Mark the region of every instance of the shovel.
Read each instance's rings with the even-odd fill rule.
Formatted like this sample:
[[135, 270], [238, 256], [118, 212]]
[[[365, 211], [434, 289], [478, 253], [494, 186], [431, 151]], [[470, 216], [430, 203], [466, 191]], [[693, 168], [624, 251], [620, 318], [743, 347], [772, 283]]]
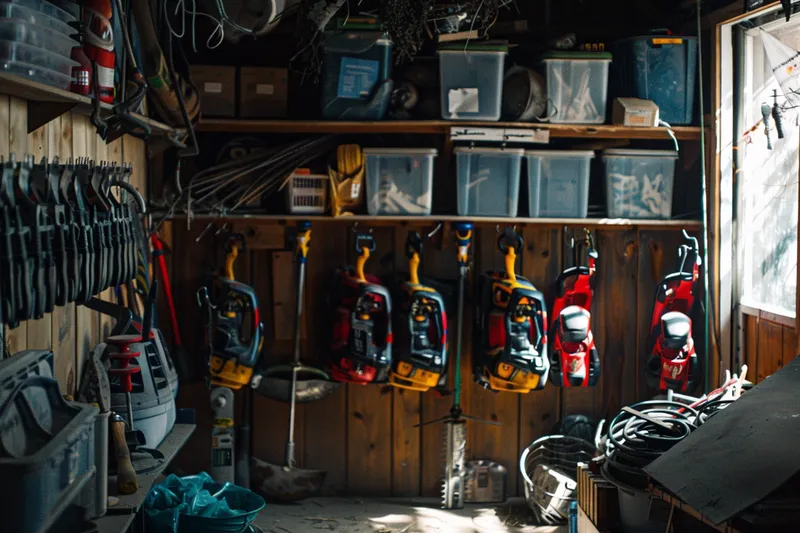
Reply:
[[296, 468], [294, 434], [297, 394], [298, 374], [303, 368], [300, 363], [300, 334], [305, 270], [311, 234], [311, 226], [309, 222], [299, 222], [298, 226], [297, 247], [297, 255], [299, 266], [294, 352], [292, 371], [288, 436], [285, 453], [285, 465], [277, 466], [252, 458], [253, 488], [264, 494], [270, 500], [280, 502], [296, 502], [307, 498], [318, 491], [324, 482], [327, 472], [323, 471]]

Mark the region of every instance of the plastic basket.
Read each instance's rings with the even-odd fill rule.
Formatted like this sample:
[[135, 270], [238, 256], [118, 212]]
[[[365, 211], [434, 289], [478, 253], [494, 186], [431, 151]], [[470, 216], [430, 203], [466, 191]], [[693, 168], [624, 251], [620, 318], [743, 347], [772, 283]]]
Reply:
[[325, 212], [327, 207], [328, 189], [329, 177], [326, 175], [297, 172], [290, 177], [288, 182], [286, 194], [288, 211], [293, 214], [321, 214]]

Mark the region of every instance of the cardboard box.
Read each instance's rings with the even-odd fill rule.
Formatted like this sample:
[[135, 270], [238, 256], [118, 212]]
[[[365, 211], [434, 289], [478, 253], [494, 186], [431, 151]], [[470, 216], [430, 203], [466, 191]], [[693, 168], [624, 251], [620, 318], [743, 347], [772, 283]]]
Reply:
[[236, 67], [228, 66], [196, 65], [191, 65], [190, 70], [192, 81], [200, 93], [201, 112], [203, 116], [214, 117], [235, 117], [236, 93], [235, 87], [236, 79]]
[[616, 125], [622, 125], [630, 127], [654, 127], [658, 125], [659, 115], [659, 107], [652, 101], [634, 98], [616, 98], [613, 103], [612, 112], [612, 123]]
[[239, 116], [245, 118], [282, 118], [287, 116], [288, 108], [288, 69], [282, 68], [248, 67], [241, 67], [239, 75]]

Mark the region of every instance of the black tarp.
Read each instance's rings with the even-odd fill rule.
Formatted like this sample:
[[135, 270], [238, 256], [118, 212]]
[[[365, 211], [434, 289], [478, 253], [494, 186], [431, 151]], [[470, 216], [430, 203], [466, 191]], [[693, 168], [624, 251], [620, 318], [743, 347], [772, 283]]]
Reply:
[[795, 358], [791, 363], [746, 393], [737, 401], [713, 417], [682, 441], [644, 469], [655, 481], [718, 525], [765, 498], [800, 471], [800, 358]]

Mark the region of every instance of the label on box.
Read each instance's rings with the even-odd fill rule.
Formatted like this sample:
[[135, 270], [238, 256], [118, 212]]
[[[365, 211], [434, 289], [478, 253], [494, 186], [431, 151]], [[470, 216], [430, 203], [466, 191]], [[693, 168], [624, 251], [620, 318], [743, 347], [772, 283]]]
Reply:
[[478, 101], [479, 92], [477, 88], [459, 88], [457, 89], [450, 89], [448, 93], [448, 111], [451, 114], [466, 113], [479, 113], [479, 99]]
[[633, 109], [626, 109], [624, 125], [629, 126], [651, 126], [652, 118], [652, 112], [649, 110]]
[[652, 38], [652, 44], [657, 45], [680, 44], [684, 41], [680, 38]]
[[274, 85], [270, 84], [256, 84], [256, 95], [264, 95], [269, 96], [274, 95], [275, 91]]
[[204, 93], [220, 94], [222, 91], [223, 84], [220, 82], [204, 82]]
[[366, 60], [349, 57], [343, 57], [340, 64], [339, 79], [337, 96], [341, 98], [352, 99], [367, 99], [378, 80], [380, 64], [380, 61]]
[[360, 194], [360, 188], [361, 184], [359, 183], [353, 183], [351, 189], [351, 199], [355, 199], [359, 198]]

